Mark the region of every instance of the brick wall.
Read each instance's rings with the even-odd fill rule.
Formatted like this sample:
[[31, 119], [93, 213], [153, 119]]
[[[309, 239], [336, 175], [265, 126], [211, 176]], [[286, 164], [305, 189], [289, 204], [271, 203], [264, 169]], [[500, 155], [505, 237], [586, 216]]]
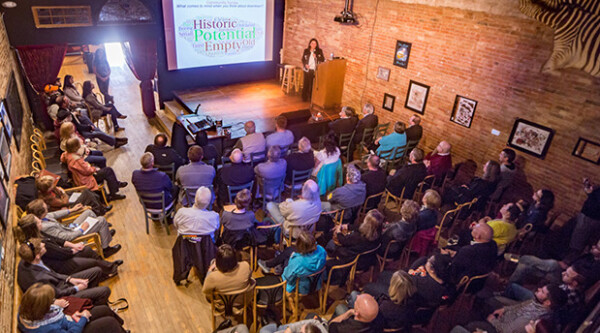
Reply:
[[[24, 89], [14, 53], [10, 48], [9, 42], [3, 19], [0, 19], [0, 98], [4, 98], [12, 72], [14, 72], [24, 112], [23, 130], [20, 144], [21, 150], [17, 151], [14, 143], [11, 145], [12, 161], [10, 180], [7, 190], [10, 192], [11, 204], [14, 203], [14, 197], [13, 182], [16, 177], [23, 174], [28, 174], [31, 170], [31, 154], [29, 138], [32, 133], [31, 116]], [[11, 329], [13, 314], [13, 302], [15, 281], [14, 280], [15, 272], [14, 272], [16, 257], [15, 242], [11, 227], [13, 224], [14, 205], [11, 205], [9, 213], [8, 227], [5, 231], [0, 228], [0, 237], [5, 251], [0, 274], [2, 278], [0, 285], [0, 332], [10, 332], [17, 329], [15, 328]]]
[[[355, 2], [354, 10], [358, 15], [360, 26], [343, 26], [332, 20], [343, 9], [343, 0], [288, 0], [284, 38], [284, 62], [299, 65], [302, 52], [311, 37], [317, 37], [327, 58], [331, 52], [349, 59], [342, 103], [359, 108], [363, 103], [370, 102], [375, 106], [377, 114], [385, 121], [407, 120], [413, 112], [403, 107], [410, 79], [431, 86], [423, 121], [424, 137], [420, 145], [428, 151], [435, 147], [438, 141], [445, 139], [452, 142], [455, 161], [472, 158], [481, 166], [488, 159], [497, 159], [498, 153], [506, 144], [515, 119], [520, 117], [554, 129], [556, 133], [546, 158], [542, 160], [529, 155], [520, 154], [526, 158], [526, 172], [533, 187], [550, 187], [557, 195], [557, 206], [568, 211], [577, 211], [585, 197], [580, 185], [582, 177], [589, 176], [600, 183], [600, 166], [570, 156], [579, 136], [600, 142], [600, 80], [578, 71], [562, 71], [559, 76], [541, 74], [539, 70], [551, 53], [553, 38], [552, 30], [530, 19], [449, 8], [404, 3], [386, 0], [364, 0]], [[479, 101], [471, 129], [467, 129], [449, 121], [456, 94]], [[408, 69], [392, 65], [396, 40], [411, 42], [412, 48]], [[397, 96], [393, 114], [381, 109], [384, 92]], [[386, 82], [376, 78], [378, 65], [391, 69], [390, 81]], [[495, 128], [502, 133], [496, 137], [489, 133]], [[498, 6], [518, 6], [512, 2]]]

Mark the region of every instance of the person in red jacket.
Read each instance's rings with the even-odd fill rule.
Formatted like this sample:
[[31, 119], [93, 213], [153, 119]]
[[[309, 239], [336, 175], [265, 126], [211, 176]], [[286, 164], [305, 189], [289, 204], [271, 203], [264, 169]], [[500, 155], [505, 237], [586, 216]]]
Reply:
[[429, 175], [435, 175], [436, 179], [439, 180], [443, 179], [447, 173], [452, 168], [451, 149], [451, 145], [446, 141], [441, 141], [433, 152], [427, 154], [424, 160], [424, 164], [427, 166], [427, 170]]

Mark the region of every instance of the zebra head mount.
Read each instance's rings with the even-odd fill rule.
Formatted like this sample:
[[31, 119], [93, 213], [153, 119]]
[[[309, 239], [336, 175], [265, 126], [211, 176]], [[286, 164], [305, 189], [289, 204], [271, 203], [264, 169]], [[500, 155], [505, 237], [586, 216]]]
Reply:
[[520, 11], [526, 15], [539, 21], [555, 30], [553, 51], [551, 56], [541, 69], [545, 73], [555, 73], [557, 69], [568, 68], [574, 68], [582, 70], [596, 77], [600, 77], [600, 1], [596, 0], [520, 0]]

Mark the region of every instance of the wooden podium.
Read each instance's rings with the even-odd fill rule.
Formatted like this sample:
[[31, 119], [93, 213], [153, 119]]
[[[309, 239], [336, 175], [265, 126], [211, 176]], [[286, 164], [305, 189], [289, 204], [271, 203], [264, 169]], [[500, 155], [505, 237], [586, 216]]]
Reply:
[[342, 95], [346, 70], [347, 59], [334, 59], [329, 61], [319, 64], [315, 72], [315, 80], [313, 85], [312, 98], [312, 104], [325, 109], [337, 107], [341, 105]]

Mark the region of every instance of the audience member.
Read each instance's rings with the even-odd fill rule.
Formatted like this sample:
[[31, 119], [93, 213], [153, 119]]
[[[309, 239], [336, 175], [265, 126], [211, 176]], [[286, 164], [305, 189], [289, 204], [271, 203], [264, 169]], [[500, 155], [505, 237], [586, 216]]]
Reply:
[[98, 217], [90, 210], [85, 210], [69, 225], [65, 225], [57, 221], [74, 212], [78, 212], [84, 207], [80, 204], [75, 205], [72, 209], [65, 209], [53, 212], [48, 212], [47, 206], [41, 199], [37, 199], [30, 202], [26, 208], [27, 213], [32, 214], [41, 220], [41, 233], [45, 236], [70, 242], [79, 237], [89, 233], [99, 233], [104, 257], [109, 257], [116, 253], [121, 249], [121, 245], [109, 246], [116, 231], [110, 230], [107, 220], [103, 217]]
[[[302, 230], [297, 238], [296, 244], [289, 255], [289, 259], [284, 265], [285, 269], [283, 270], [282, 279], [289, 282], [286, 287], [286, 292], [291, 293], [295, 291], [297, 278], [299, 279], [298, 286], [300, 294], [307, 294], [311, 292], [311, 285], [313, 282], [308, 276], [322, 270], [325, 266], [327, 253], [324, 248], [317, 244], [313, 235], [309, 232]], [[316, 285], [314, 290], [320, 290], [322, 279], [325, 274], [324, 272], [321, 277], [316, 277]]]
[[151, 153], [154, 157], [154, 165], [161, 166], [167, 166], [173, 164], [176, 171], [180, 168], [179, 167], [185, 163], [185, 161], [179, 154], [176, 150], [169, 146], [167, 146], [168, 139], [167, 135], [163, 133], [160, 133], [155, 136], [154, 140], [154, 144], [151, 144], [146, 147], [145, 152]]
[[[379, 156], [372, 154], [367, 159], [367, 171], [361, 175], [361, 181], [366, 184], [366, 197], [383, 192], [384, 192], [386, 185], [386, 180], [387, 176], [385, 171], [380, 166], [380, 160]], [[380, 202], [376, 202], [374, 203], [369, 203], [368, 207], [373, 208]]]
[[[426, 259], [425, 263], [421, 264], [425, 259], [417, 260], [407, 272], [413, 277], [413, 281], [417, 289], [414, 299], [418, 307], [422, 307], [434, 310], [441, 305], [447, 303], [454, 292], [454, 288], [450, 282], [449, 268], [450, 266], [450, 260], [447, 256], [440, 254], [435, 254]], [[420, 322], [426, 318], [414, 318]], [[430, 315], [434, 312], [432, 311], [427, 315]]]
[[447, 141], [441, 141], [435, 149], [434, 151], [430, 153], [425, 156], [424, 163], [427, 167], [428, 175], [434, 175], [436, 179], [441, 180], [445, 177], [448, 172], [452, 169], [451, 146]]
[[65, 75], [64, 80], [64, 88], [63, 86], [64, 95], [70, 99], [76, 106], [81, 107], [85, 107], [85, 101], [77, 89], [74, 85], [75, 84], [74, 79], [72, 75]]
[[237, 193], [234, 201], [235, 207], [231, 212], [226, 210], [222, 212], [221, 221], [223, 228], [221, 239], [223, 243], [229, 244], [236, 249], [239, 250], [246, 246], [250, 246], [256, 243], [257, 232], [254, 228], [258, 222], [253, 211], [249, 209], [252, 198], [251, 192], [247, 189], [243, 189]]
[[86, 105], [90, 108], [88, 111], [93, 120], [98, 119], [103, 116], [110, 115], [114, 128], [115, 133], [121, 130], [124, 130], [124, 128], [119, 126], [118, 119], [125, 119], [128, 117], [120, 113], [113, 104], [102, 104], [98, 99], [96, 95], [93, 91], [95, 87], [91, 81], [84, 81], [82, 95], [85, 100]]
[[450, 272], [451, 282], [458, 283], [463, 276], [467, 276], [471, 277], [486, 274], [492, 271], [495, 265], [498, 251], [498, 247], [493, 240], [494, 235], [492, 227], [483, 220], [474, 225], [471, 230], [472, 241], [466, 243], [469, 245], [461, 246], [455, 254], [453, 250], [447, 249], [442, 250], [442, 254], [449, 254], [453, 257]]
[[410, 275], [404, 271], [399, 270], [394, 272], [391, 278], [387, 295], [383, 294], [376, 297], [379, 305], [380, 312], [384, 321], [384, 327], [387, 329], [402, 329], [409, 331], [412, 326], [414, 315], [416, 308], [414, 301], [412, 297], [417, 292], [417, 288]]
[[399, 258], [402, 251], [408, 242], [415, 233], [417, 229], [418, 216], [420, 207], [415, 201], [409, 200], [405, 200], [400, 210], [401, 220], [385, 224], [382, 239], [381, 247], [378, 252], [383, 255], [384, 254], [389, 243], [394, 239], [397, 243], [391, 245], [387, 253], [387, 257], [396, 259]]
[[334, 134], [336, 138], [339, 138], [340, 134], [352, 133], [354, 130], [358, 121], [354, 108], [347, 106], [343, 106], [339, 114], [340, 118], [336, 120], [329, 123], [329, 128]]
[[516, 171], [516, 166], [514, 162], [516, 157], [516, 154], [514, 150], [509, 148], [505, 148], [500, 152], [498, 161], [500, 165], [500, 176], [495, 192], [489, 197], [493, 201], [498, 201], [503, 195], [506, 190], [512, 185], [513, 181]]
[[593, 184], [586, 178], [584, 181], [584, 192], [588, 195], [579, 214], [575, 218], [576, 224], [572, 234], [569, 246], [572, 253], [580, 253], [588, 245], [598, 240], [600, 236], [600, 186], [596, 186]]
[[[390, 150], [398, 147], [402, 147], [406, 146], [407, 142], [405, 130], [406, 126], [403, 122], [396, 122], [394, 126], [394, 132], [388, 135], [379, 138], [374, 142], [379, 145], [376, 152], [381, 157], [382, 152]], [[401, 154], [393, 154], [389, 156], [395, 155], [397, 157], [403, 156], [404, 152]], [[388, 157], [387, 155], [382, 157]]]
[[77, 154], [81, 155], [87, 163], [93, 164], [101, 168], [106, 167], [106, 159], [101, 151], [91, 149], [86, 142], [84, 138], [77, 133], [74, 124], [71, 122], [67, 122], [60, 125], [60, 148], [62, 151], [66, 151], [66, 143], [69, 139], [74, 138], [79, 139], [81, 147]]
[[238, 140], [234, 147], [240, 149], [243, 153], [243, 163], [251, 163], [251, 153], [261, 153], [266, 151], [266, 141], [263, 134], [256, 132], [256, 126], [254, 121], [249, 121], [244, 124], [246, 135]]
[[[319, 186], [312, 180], [308, 180], [303, 184], [300, 198], [296, 200], [288, 199], [282, 203], [270, 202], [267, 205], [267, 211], [275, 223], [282, 224], [284, 235], [288, 235], [290, 227], [304, 227], [313, 225], [318, 221], [322, 211], [322, 207], [319, 195]], [[300, 228], [295, 228], [293, 237], [297, 237]]]
[[487, 223], [493, 230], [493, 239], [496, 243], [498, 248], [498, 253], [500, 254], [504, 252], [507, 245], [515, 239], [518, 233], [515, 224], [521, 212], [517, 205], [510, 203], [506, 204], [500, 209], [501, 219], [496, 219], [488, 221]]
[[197, 145], [193, 145], [188, 150], [187, 155], [190, 163], [182, 166], [177, 170], [175, 178], [177, 183], [181, 186], [182, 189], [180, 197], [182, 205], [188, 205], [188, 197], [185, 188], [198, 188], [201, 186], [212, 186], [216, 173], [215, 168], [202, 162], [203, 154], [203, 148]]
[[423, 230], [427, 230], [436, 226], [438, 222], [439, 218], [439, 210], [442, 201], [441, 197], [437, 191], [432, 189], [428, 189], [425, 193], [422, 200], [423, 205], [419, 213], [417, 225], [417, 231]]
[[343, 173], [341, 160], [340, 159], [340, 151], [336, 144], [335, 139], [333, 135], [327, 135], [324, 141], [324, 148], [315, 154], [315, 167], [313, 170], [313, 176], [316, 176], [320, 191], [320, 195], [324, 195], [332, 191], [337, 187], [342, 185], [342, 173]]
[[418, 148], [414, 148], [409, 155], [410, 160], [409, 164], [396, 171], [394, 175], [390, 176], [387, 183], [387, 188], [394, 196], [402, 196], [404, 198], [412, 198], [415, 191], [427, 175], [427, 169], [423, 162], [423, 151]]
[[287, 324], [278, 326], [276, 322], [271, 322], [260, 329], [259, 333], [327, 333], [328, 331], [326, 322], [325, 322], [321, 318], [317, 319], [306, 319], [292, 323]]
[[291, 131], [286, 129], [288, 120], [285, 116], [279, 115], [275, 120], [276, 131], [266, 137], [266, 147], [267, 149], [272, 146], [279, 146], [282, 150], [282, 156], [286, 155], [287, 151], [294, 141], [294, 136]]
[[286, 163], [286, 183], [291, 183], [293, 174], [293, 171], [304, 171], [315, 168], [315, 156], [312, 150], [311, 144], [309, 139], [303, 136], [298, 142], [298, 152], [294, 152], [290, 154], [285, 157]]
[[85, 206], [90, 206], [94, 213], [101, 216], [112, 209], [112, 205], [104, 206], [103, 203], [98, 195], [88, 189], [77, 192], [79, 196], [71, 202], [69, 194], [68, 196], [64, 189], [56, 186], [58, 179], [48, 175], [38, 177], [35, 182], [38, 193], [37, 197], [42, 200], [47, 204], [50, 211], [52, 211], [71, 207], [74, 205], [79, 203]]
[[329, 200], [321, 204], [324, 211], [330, 211], [340, 209], [354, 208], [360, 206], [364, 203], [366, 196], [366, 184], [361, 181], [361, 173], [352, 165], [347, 166], [346, 179], [346, 185], [335, 189], [329, 196]]
[[106, 102], [111, 103], [115, 102], [113, 96], [109, 94], [109, 86], [111, 70], [106, 55], [106, 51], [102, 48], [100, 48], [95, 51], [93, 62], [93, 72], [95, 75], [99, 90], [104, 95]]
[[66, 150], [61, 156], [61, 162], [67, 164], [68, 168], [71, 173], [74, 182], [76, 186], [85, 186], [92, 191], [97, 191], [100, 189], [99, 184], [103, 184], [105, 180], [109, 191], [108, 200], [121, 200], [126, 198], [126, 196], [118, 193], [119, 189], [126, 187], [129, 183], [119, 181], [116, 176], [114, 170], [110, 167], [106, 167], [102, 168], [94, 167], [84, 160], [82, 156], [78, 154], [81, 146], [78, 138], [72, 138], [67, 141]]
[[229, 202], [229, 195], [227, 186], [238, 186], [246, 184], [254, 180], [255, 176], [252, 167], [248, 164], [243, 164], [243, 152], [239, 149], [234, 149], [230, 156], [231, 164], [225, 164], [217, 173], [217, 184], [219, 196], [219, 201], [223, 204]]
[[420, 126], [421, 118], [421, 117], [417, 115], [414, 115], [410, 117], [409, 121], [409, 125], [407, 129], [406, 130], [407, 141], [414, 141], [419, 142], [422, 136], [422, 134], [423, 130], [421, 124]]
[[212, 292], [226, 293], [245, 292], [252, 284], [252, 272], [249, 265], [246, 261], [238, 262], [236, 250], [227, 244], [223, 244], [218, 249], [215, 260], [210, 267], [202, 288], [203, 293], [210, 299]]
[[[169, 209], [174, 203], [174, 198], [177, 192], [177, 188], [173, 186], [170, 177], [166, 174], [154, 168], [154, 157], [152, 153], [146, 151], [140, 159], [141, 169], [133, 171], [132, 178], [132, 182], [137, 192], [149, 193], [153, 194], [160, 193], [164, 193], [164, 201], [165, 209]], [[162, 209], [162, 205], [159, 203], [150, 203], [145, 206], [150, 209]]]
[[213, 240], [215, 231], [219, 228], [219, 214], [213, 211], [206, 210], [212, 199], [212, 193], [208, 188], [201, 186], [196, 192], [194, 205], [191, 207], [183, 207], [178, 210], [173, 220], [173, 224], [179, 235], [210, 235]]
[[123, 329], [123, 320], [113, 311], [106, 305], [97, 305], [88, 310], [77, 311], [68, 317], [64, 312], [69, 305], [69, 301], [62, 299], [55, 299], [56, 293], [51, 285], [42, 283], [36, 283], [27, 289], [21, 300], [18, 315], [18, 328], [20, 332], [27, 333], [58, 332], [84, 332], [88, 333], [97, 332], [112, 332], [110, 333], [128, 332]]
[[383, 328], [383, 323], [379, 314], [379, 306], [376, 301], [371, 295], [365, 294], [361, 294], [356, 297], [353, 309], [348, 309], [342, 313], [338, 313], [344, 308], [336, 308], [336, 317], [330, 320], [329, 325], [329, 333], [335, 333], [360, 332], [382, 332]]
[[[254, 167], [254, 172], [257, 177], [259, 189], [264, 189], [264, 192], [267, 197], [274, 198], [280, 193], [280, 190], [286, 175], [286, 170], [287, 164], [286, 160], [280, 158], [281, 150], [279, 146], [272, 146], [268, 149], [267, 156], [267, 161], [259, 164]], [[263, 198], [263, 200], [267, 200], [267, 198]]]
[[[354, 145], [360, 143], [363, 139], [364, 129], [374, 129], [378, 124], [378, 116], [374, 114], [374, 108], [372, 104], [366, 103], [363, 107], [362, 111], [363, 115], [362, 119], [360, 119], [356, 125], [354, 138], [353, 141]], [[373, 144], [372, 140], [373, 136], [368, 137], [364, 139], [367, 148]]]
[[452, 204], [457, 203], [459, 204], [471, 201], [475, 198], [479, 198], [475, 207], [485, 207], [489, 197], [493, 192], [496, 186], [498, 180], [500, 167], [498, 163], [490, 160], [484, 166], [484, 172], [482, 177], [476, 177], [467, 185], [463, 185], [459, 187], [455, 186], [450, 188], [444, 195], [444, 199], [445, 203]]
[[532, 197], [533, 201], [529, 206], [522, 200], [516, 204], [523, 208], [523, 212], [520, 217], [517, 226], [519, 229], [524, 227], [528, 224], [532, 224], [532, 232], [540, 232], [544, 233], [547, 232], [550, 226], [545, 225], [549, 212], [554, 206], [554, 194], [551, 190], [545, 189], [541, 189], [533, 193]]
[[103, 274], [101, 269], [97, 267], [90, 268], [76, 273], [69, 276], [57, 273], [47, 267], [41, 259], [44, 255], [46, 251], [44, 243], [39, 239], [30, 239], [25, 243], [21, 244], [18, 249], [18, 253], [22, 260], [19, 263], [18, 268], [17, 281], [23, 293], [37, 282], [48, 284], [54, 289], [56, 297], [60, 298], [66, 296], [71, 296], [90, 299], [94, 305], [106, 305], [111, 292], [108, 287], [99, 287], [98, 284]]

